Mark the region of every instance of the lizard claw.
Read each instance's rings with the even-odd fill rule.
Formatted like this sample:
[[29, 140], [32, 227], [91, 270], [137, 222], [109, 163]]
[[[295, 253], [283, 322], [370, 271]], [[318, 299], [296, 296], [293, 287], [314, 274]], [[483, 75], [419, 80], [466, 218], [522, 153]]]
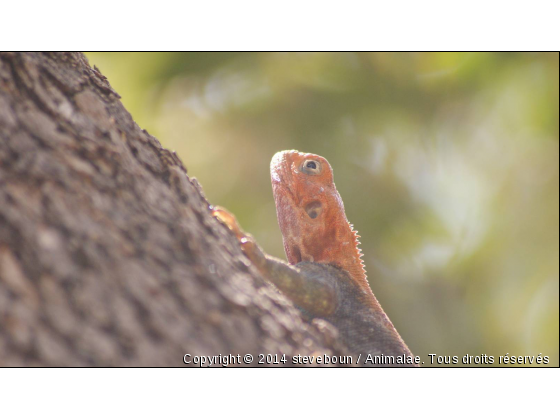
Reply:
[[245, 255], [254, 263], [259, 266], [266, 258], [264, 254], [251, 235], [244, 232], [233, 214], [224, 208], [215, 205], [212, 215], [232, 231], [236, 236]]
[[241, 241], [246, 235], [241, 229], [239, 224], [234, 215], [223, 207], [215, 206], [212, 212], [213, 216], [225, 225], [236, 235], [237, 239]]

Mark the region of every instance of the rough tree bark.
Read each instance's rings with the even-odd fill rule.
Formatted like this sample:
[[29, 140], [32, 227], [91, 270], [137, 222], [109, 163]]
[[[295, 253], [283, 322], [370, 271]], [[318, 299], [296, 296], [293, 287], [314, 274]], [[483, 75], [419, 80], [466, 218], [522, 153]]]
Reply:
[[104, 76], [90, 67], [83, 54], [25, 54], [1, 53], [0, 58], [0, 365], [76, 365], [163, 366], [183, 365], [183, 355], [253, 354], [256, 363], [258, 354], [343, 354], [327, 324], [309, 325], [301, 320], [296, 309], [259, 275], [241, 253], [234, 236], [214, 218], [196, 180], [188, 178], [181, 160], [135, 123]]

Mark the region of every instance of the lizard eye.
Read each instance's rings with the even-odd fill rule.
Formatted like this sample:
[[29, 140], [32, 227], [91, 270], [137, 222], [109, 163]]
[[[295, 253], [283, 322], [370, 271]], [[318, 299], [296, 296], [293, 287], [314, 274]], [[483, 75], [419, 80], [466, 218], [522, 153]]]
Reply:
[[315, 160], [305, 160], [302, 165], [301, 171], [309, 175], [316, 175], [320, 174], [321, 170], [321, 166], [319, 162]]

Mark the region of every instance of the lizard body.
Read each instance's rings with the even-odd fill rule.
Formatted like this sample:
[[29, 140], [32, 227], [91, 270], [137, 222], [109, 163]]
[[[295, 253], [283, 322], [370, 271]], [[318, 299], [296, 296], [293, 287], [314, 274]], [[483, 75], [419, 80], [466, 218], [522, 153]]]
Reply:
[[367, 354], [391, 356], [413, 356], [410, 351], [379, 304], [372, 291], [367, 280], [357, 234], [346, 217], [343, 203], [334, 183], [332, 168], [326, 159], [318, 155], [302, 153], [293, 150], [276, 153], [271, 162], [271, 178], [279, 225], [281, 230], [288, 263], [265, 254], [250, 235], [244, 233], [233, 216], [224, 209], [216, 208], [213, 214], [224, 222], [237, 236], [244, 252], [263, 275], [293, 301], [306, 319], [321, 318], [331, 323], [338, 329], [340, 337], [349, 350], [365, 359]]

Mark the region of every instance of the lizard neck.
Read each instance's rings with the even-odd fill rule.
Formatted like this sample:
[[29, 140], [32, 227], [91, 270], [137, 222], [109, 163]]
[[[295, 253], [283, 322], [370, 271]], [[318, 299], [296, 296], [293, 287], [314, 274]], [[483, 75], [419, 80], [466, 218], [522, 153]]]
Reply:
[[321, 203], [321, 215], [315, 219], [310, 219], [306, 211], [308, 196], [296, 197], [284, 190], [275, 190], [275, 197], [279, 224], [282, 232], [285, 251], [289, 263], [294, 265], [303, 261], [322, 263], [332, 265], [347, 271], [352, 279], [368, 294], [373, 295], [367, 279], [365, 267], [362, 259], [363, 255], [360, 248], [359, 236], [347, 219], [345, 213], [342, 201], [334, 186], [330, 189], [325, 188], [325, 193], [321, 198], [313, 197], [311, 203]]

